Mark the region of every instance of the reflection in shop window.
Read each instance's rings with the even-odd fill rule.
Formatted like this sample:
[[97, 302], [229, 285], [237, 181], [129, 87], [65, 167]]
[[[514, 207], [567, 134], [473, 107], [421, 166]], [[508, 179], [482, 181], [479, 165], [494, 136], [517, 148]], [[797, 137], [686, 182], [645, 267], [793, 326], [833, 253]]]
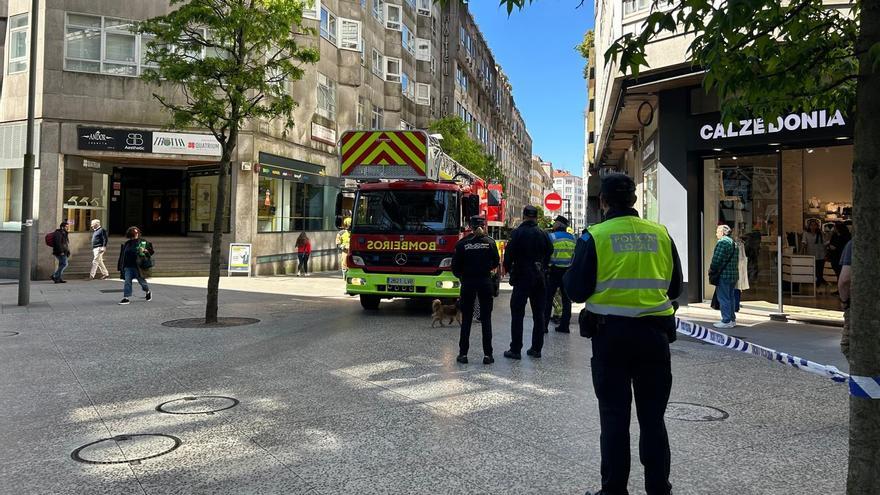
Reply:
[[[208, 233], [213, 231], [217, 201], [217, 189], [219, 181], [218, 172], [211, 171], [202, 173], [191, 173], [189, 180], [189, 196], [190, 200], [189, 219], [189, 231]], [[226, 204], [224, 211], [224, 232], [229, 232], [230, 228], [231, 198], [231, 179], [227, 179]]]
[[23, 174], [22, 168], [0, 168], [0, 230], [7, 230], [18, 231], [21, 227], [21, 197]]
[[258, 210], [258, 231], [262, 233], [324, 230], [324, 219], [325, 187], [277, 178], [261, 177], [259, 183]]
[[657, 186], [657, 164], [655, 163], [644, 170], [643, 214], [645, 219], [659, 223], [658, 189]]
[[[106, 227], [108, 223], [107, 210], [109, 175], [101, 172], [99, 164], [85, 160], [85, 167], [71, 164], [65, 169], [64, 178], [64, 206], [63, 204], [64, 218], [68, 223], [70, 232], [89, 232], [91, 221], [97, 219]], [[86, 167], [95, 167], [97, 170]]]

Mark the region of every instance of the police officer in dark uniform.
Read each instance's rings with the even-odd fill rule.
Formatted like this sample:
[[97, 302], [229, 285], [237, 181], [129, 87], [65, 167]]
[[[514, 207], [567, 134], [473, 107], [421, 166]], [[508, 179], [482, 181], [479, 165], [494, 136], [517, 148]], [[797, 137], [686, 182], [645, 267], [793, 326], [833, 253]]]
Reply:
[[639, 455], [645, 470], [645, 487], [648, 495], [666, 495], [670, 493], [670, 451], [664, 416], [672, 385], [669, 343], [675, 340], [674, 301], [681, 293], [682, 272], [677, 250], [664, 226], [640, 218], [632, 207], [636, 201], [634, 181], [626, 175], [614, 174], [603, 179], [599, 199], [606, 216], [603, 222], [592, 226], [577, 242], [574, 260], [564, 280], [570, 298], [576, 302], [587, 302], [580, 319], [581, 335], [592, 338], [592, 378], [599, 405], [602, 489], [598, 494], [609, 495], [626, 494], [630, 467], [630, 439], [629, 434], [631, 406], [634, 395], [640, 430]]
[[462, 315], [459, 355], [456, 360], [460, 363], [468, 363], [467, 359], [475, 299], [479, 299], [480, 318], [484, 356], [483, 364], [493, 364], [491, 317], [494, 289], [492, 279], [492, 273], [500, 264], [499, 254], [494, 240], [485, 233], [485, 219], [475, 216], [469, 220], [473, 233], [463, 238], [456, 244], [452, 264], [453, 274], [461, 280], [460, 297], [460, 307]]
[[534, 325], [532, 333], [532, 345], [526, 354], [540, 359], [543, 342], [545, 325], [543, 321], [546, 301], [545, 276], [553, 250], [553, 246], [548, 235], [537, 226], [538, 210], [529, 204], [523, 211], [524, 222], [512, 232], [504, 255], [504, 268], [510, 275], [510, 282], [513, 287], [513, 293], [510, 300], [511, 314], [511, 340], [510, 349], [504, 352], [504, 356], [511, 359], [521, 359], [523, 331], [523, 323], [526, 301], [530, 303]]

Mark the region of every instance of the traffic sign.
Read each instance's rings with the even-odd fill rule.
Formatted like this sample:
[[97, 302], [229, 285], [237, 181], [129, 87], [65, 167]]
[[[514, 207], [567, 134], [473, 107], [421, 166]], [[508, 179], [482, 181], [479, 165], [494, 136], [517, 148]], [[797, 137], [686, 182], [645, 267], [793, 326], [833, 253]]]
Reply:
[[552, 192], [545, 197], [544, 204], [547, 210], [551, 211], [555, 211], [560, 209], [562, 205], [562, 197], [558, 193]]

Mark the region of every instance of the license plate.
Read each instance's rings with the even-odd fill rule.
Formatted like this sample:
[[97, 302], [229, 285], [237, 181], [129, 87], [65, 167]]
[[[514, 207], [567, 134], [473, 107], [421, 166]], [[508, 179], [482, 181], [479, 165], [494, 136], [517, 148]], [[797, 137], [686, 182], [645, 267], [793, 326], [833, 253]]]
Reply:
[[407, 286], [411, 287], [414, 286], [414, 279], [408, 278], [395, 278], [389, 277], [387, 280], [387, 285], [400, 286]]

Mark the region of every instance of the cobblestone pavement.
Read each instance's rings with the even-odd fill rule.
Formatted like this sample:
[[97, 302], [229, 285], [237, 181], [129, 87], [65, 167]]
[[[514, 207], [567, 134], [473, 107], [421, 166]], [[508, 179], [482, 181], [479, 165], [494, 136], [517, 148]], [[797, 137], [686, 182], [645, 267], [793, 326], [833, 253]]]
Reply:
[[[466, 493], [580, 494], [599, 485], [598, 414], [589, 371], [590, 343], [576, 334], [549, 333], [542, 358], [511, 362], [500, 356], [509, 341], [508, 292], [497, 299], [494, 317], [496, 364], [480, 364], [479, 330], [473, 331], [471, 365], [457, 365], [457, 327], [430, 328], [430, 308], [404, 301], [384, 302], [379, 312], [365, 313], [356, 300], [342, 295], [338, 276], [223, 279], [221, 315], [259, 318], [257, 325], [212, 329], [168, 328], [161, 322], [202, 315], [205, 279], [153, 279], [154, 300], [146, 303], [137, 292], [131, 306], [116, 306], [122, 290], [120, 281], [34, 284], [31, 308], [15, 307], [15, 285], [0, 285], [0, 382], [3, 414], [0, 423], [0, 494], [257, 493], [371, 494]], [[844, 493], [848, 424], [847, 387], [804, 372], [682, 338], [672, 346], [674, 383], [667, 423], [673, 451], [672, 483], [676, 494]], [[845, 369], [835, 343], [839, 329], [744, 318], [730, 334]], [[634, 424], [631, 493], [644, 493]], [[688, 317], [711, 322], [714, 314], [693, 310]], [[72, 460], [73, 452], [91, 464]]]

